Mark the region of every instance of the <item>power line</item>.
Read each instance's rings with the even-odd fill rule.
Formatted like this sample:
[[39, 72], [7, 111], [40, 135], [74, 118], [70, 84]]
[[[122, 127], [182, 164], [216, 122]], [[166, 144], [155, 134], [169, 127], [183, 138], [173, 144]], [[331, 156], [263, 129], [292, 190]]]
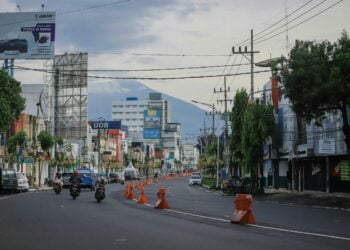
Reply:
[[[254, 36], [258, 36], [264, 32], [268, 30], [278, 24], [285, 20], [287, 18], [295, 13], [306, 6], [307, 5], [313, 1], [314, 0], [310, 0], [304, 4], [286, 16], [280, 19], [263, 30], [259, 32]], [[246, 44], [250, 39], [248, 38], [236, 45], [234, 46], [239, 46], [243, 44]]]
[[117, 1], [107, 2], [105, 3], [94, 5], [78, 9], [73, 10], [69, 10], [57, 13], [57, 15], [62, 15], [74, 13], [83, 11], [93, 9], [107, 6], [111, 5], [120, 4], [125, 2], [129, 2], [133, 0], [119, 0]]
[[[218, 68], [227, 67], [227, 65], [206, 65], [204, 66], [193, 66], [183, 67], [163, 68], [159, 68], [139, 69], [97, 69], [79, 70], [75, 70], [73, 71], [78, 71], [97, 72], [143, 72], [162, 71], [173, 71], [180, 70], [197, 69], [201, 69]], [[238, 66], [251, 65], [248, 63], [244, 64], [235, 64], [231, 65], [231, 67]], [[20, 67], [22, 66], [18, 66], [16, 67]]]
[[[327, 1], [329, 0], [323, 0], [323, 1], [313, 6], [309, 9], [302, 13], [296, 17], [290, 20], [288, 20], [288, 22], [279, 26], [271, 31], [263, 35], [259, 36], [256, 38], [256, 42], [261, 39], [269, 35], [282, 28], [300, 18], [308, 13], [321, 5]], [[283, 33], [286, 31], [281, 32]]]
[[[337, 5], [344, 0], [341, 0], [337, 2], [317, 13], [310, 17], [295, 25], [291, 27], [289, 27], [289, 31], [290, 30], [297, 27], [306, 22], [312, 19], [321, 14]], [[283, 32], [280, 32], [267, 38], [256, 42], [255, 44], [258, 44], [271, 39], [285, 32], [286, 31], [281, 31]]]
[[[91, 9], [103, 7], [110, 5], [119, 4], [126, 2], [133, 1], [131, 0], [117, 0], [119, 1], [114, 1], [90, 6], [83, 8], [73, 10], [69, 10], [56, 13], [56, 16], [68, 14], [79, 12]], [[26, 22], [34, 20], [37, 20], [34, 18], [30, 18], [10, 23], [1, 24], [0, 27], [5, 26]]]
[[[68, 73], [68, 74], [59, 72], [60, 75], [63, 76], [82, 77], [86, 78], [103, 79], [125, 80], [170, 80], [191, 79], [212, 78], [227, 76], [244, 75], [250, 74], [250, 72], [243, 72], [235, 74], [227, 74], [205, 75], [192, 76], [172, 77], [133, 77], [135, 76], [127, 77], [121, 77], [115, 76], [117, 77], [109, 76], [85, 75]], [[37, 69], [22, 67], [15, 67], [18, 69], [23, 70], [36, 71], [49, 73], [54, 74], [56, 73], [54, 71], [50, 71], [43, 69]], [[270, 72], [270, 70], [263, 70], [259, 71], [255, 71], [254, 73], [263, 73]]]

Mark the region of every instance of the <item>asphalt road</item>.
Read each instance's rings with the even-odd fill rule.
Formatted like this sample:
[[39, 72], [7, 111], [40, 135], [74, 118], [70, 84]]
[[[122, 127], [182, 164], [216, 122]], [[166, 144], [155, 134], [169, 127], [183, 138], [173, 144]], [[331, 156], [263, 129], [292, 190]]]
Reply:
[[[95, 202], [93, 193], [85, 189], [77, 200], [72, 200], [66, 189], [58, 196], [52, 191], [27, 193], [0, 197], [0, 249], [131, 249], [294, 249], [350, 249], [350, 212], [334, 210], [281, 205], [262, 201], [254, 202], [254, 214], [256, 218], [258, 227], [245, 225], [230, 224], [229, 219], [233, 210], [233, 198], [214, 193], [200, 187], [188, 187], [186, 177], [151, 185], [146, 187], [146, 195], [149, 199], [150, 205], [138, 205], [134, 200], [126, 200], [123, 196], [124, 185], [114, 184], [107, 185], [107, 198], [101, 203]], [[167, 188], [167, 200], [171, 208], [170, 210], [161, 210], [152, 208], [156, 198], [156, 192], [160, 186]]]

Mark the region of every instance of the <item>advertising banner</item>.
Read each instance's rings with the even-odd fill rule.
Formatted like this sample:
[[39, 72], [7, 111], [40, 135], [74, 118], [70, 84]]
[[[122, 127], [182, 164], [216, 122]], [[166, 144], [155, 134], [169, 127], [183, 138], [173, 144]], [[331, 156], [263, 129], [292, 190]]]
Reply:
[[159, 110], [153, 110], [149, 109], [151, 110], [145, 110], [144, 113], [144, 128], [160, 128], [161, 124], [161, 111]]
[[55, 12], [19, 12], [17, 13], [0, 13], [0, 59], [52, 59], [54, 55], [55, 27]]
[[160, 129], [154, 128], [144, 128], [144, 139], [160, 139]]
[[271, 84], [272, 100], [275, 111], [276, 113], [278, 110], [279, 93], [278, 85], [278, 81], [274, 79], [272, 81], [271, 79]]

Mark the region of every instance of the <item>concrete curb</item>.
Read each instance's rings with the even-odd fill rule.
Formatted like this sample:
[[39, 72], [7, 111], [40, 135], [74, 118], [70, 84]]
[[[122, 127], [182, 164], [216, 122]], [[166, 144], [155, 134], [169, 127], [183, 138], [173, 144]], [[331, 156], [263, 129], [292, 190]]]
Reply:
[[45, 187], [35, 188], [31, 187], [27, 190], [30, 192], [43, 191], [48, 191], [54, 189], [51, 187]]

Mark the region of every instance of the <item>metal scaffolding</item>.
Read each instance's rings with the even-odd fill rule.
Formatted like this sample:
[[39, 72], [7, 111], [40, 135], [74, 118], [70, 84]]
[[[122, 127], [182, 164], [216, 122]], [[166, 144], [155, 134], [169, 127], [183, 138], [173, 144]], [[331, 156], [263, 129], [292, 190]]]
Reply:
[[55, 136], [60, 137], [66, 140], [80, 144], [80, 154], [85, 155], [84, 150], [87, 133], [87, 73], [88, 53], [80, 53], [78, 54], [72, 54], [56, 55], [54, 58], [53, 70], [54, 70], [53, 88], [54, 124], [54, 132]]

